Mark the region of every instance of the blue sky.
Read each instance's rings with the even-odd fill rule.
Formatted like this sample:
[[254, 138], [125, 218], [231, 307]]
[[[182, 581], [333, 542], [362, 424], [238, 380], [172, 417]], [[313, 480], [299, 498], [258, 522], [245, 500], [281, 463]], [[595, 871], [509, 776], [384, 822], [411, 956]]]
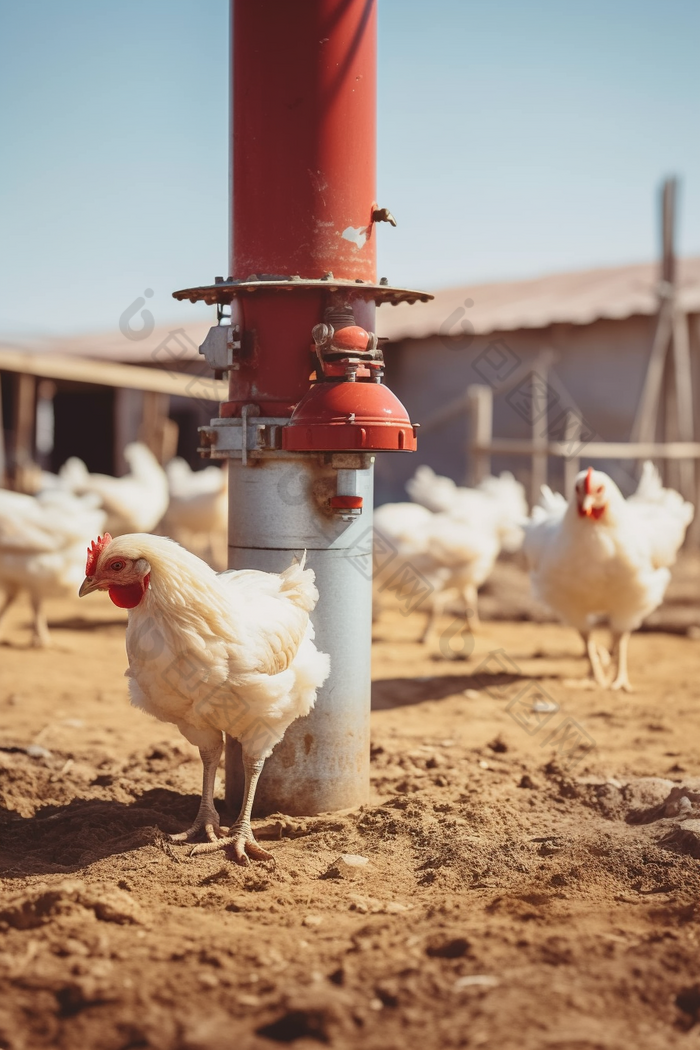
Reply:
[[[380, 229], [379, 268], [394, 283], [431, 289], [451, 284], [523, 277], [552, 271], [648, 260], [658, 252], [655, 195], [662, 177], [673, 172], [681, 177], [679, 245], [683, 254], [700, 254], [700, 75], [696, 52], [700, 33], [698, 0], [588, 0], [459, 2], [455, 0], [379, 0], [379, 125], [378, 200], [395, 214], [400, 225]], [[155, 291], [149, 305], [158, 322], [193, 318], [196, 308], [171, 301], [170, 291], [225, 273], [227, 252], [227, 3], [223, 0], [61, 0], [0, 0], [0, 138], [3, 160], [0, 170], [0, 334], [58, 333], [116, 327], [121, 313], [146, 287]]]

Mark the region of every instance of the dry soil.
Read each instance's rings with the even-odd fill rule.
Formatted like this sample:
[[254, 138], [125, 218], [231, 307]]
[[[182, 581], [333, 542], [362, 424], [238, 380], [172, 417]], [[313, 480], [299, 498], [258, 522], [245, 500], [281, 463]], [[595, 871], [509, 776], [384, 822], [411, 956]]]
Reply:
[[[294, 1048], [494, 1047], [622, 1050], [697, 1046], [700, 1038], [700, 663], [696, 565], [680, 571], [673, 601], [630, 646], [633, 695], [581, 688], [586, 670], [577, 636], [565, 627], [531, 620], [524, 582], [514, 565], [504, 567], [482, 604], [487, 613], [511, 618], [486, 622], [473, 645], [450, 617], [429, 649], [416, 644], [422, 618], [389, 607], [375, 627], [371, 803], [360, 812], [301, 820], [280, 816], [258, 823], [276, 862], [242, 869], [221, 854], [189, 858], [189, 846], [171, 846], [163, 833], [184, 828], [196, 811], [201, 769], [196, 752], [175, 730], [130, 709], [125, 692], [124, 617], [103, 595], [51, 605], [52, 650], [29, 650], [29, 608], [16, 609], [0, 651], [0, 1049], [199, 1050]], [[354, 878], [333, 877], [333, 864], [342, 853], [369, 858]], [[444, 659], [460, 649], [469, 659]]]

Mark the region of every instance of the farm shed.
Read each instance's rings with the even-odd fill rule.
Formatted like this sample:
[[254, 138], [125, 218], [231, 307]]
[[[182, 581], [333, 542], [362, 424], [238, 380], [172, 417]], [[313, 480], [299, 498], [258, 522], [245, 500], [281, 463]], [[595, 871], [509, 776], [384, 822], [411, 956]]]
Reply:
[[[530, 438], [531, 423], [523, 396], [534, 372], [546, 378], [550, 438], [560, 437], [566, 410], [575, 409], [582, 417], [584, 434], [605, 441], [629, 441], [647, 372], [659, 311], [659, 267], [654, 263], [549, 275], [532, 280], [464, 286], [438, 291], [433, 301], [410, 309], [402, 305], [378, 311], [378, 333], [389, 341], [386, 350], [388, 381], [415, 420], [422, 424], [417, 455], [377, 458], [377, 502], [406, 499], [404, 485], [420, 462], [461, 482], [468, 476], [468, 430], [466, 390], [472, 384], [487, 384], [493, 391], [493, 434], [499, 438]], [[695, 419], [700, 405], [700, 258], [678, 260], [676, 303], [687, 319]], [[493, 470], [511, 469], [524, 483], [529, 480], [530, 462], [522, 457], [494, 455]], [[633, 462], [609, 461], [598, 463], [628, 492], [632, 486]], [[562, 463], [550, 462], [550, 482], [558, 487], [563, 481]], [[659, 437], [665, 437], [663, 419], [659, 419]]]
[[128, 442], [142, 439], [163, 462], [178, 453], [197, 467], [197, 427], [210, 419], [227, 385], [214, 379], [198, 354], [198, 346], [209, 326], [205, 323], [157, 328], [146, 339], [130, 342], [121, 332], [19, 343], [0, 342], [0, 386], [3, 394], [0, 422], [0, 474], [5, 472], [21, 487], [32, 486], [28, 476], [38, 466], [55, 472], [70, 455], [79, 455], [91, 471], [120, 474], [125, 468], [121, 452]]

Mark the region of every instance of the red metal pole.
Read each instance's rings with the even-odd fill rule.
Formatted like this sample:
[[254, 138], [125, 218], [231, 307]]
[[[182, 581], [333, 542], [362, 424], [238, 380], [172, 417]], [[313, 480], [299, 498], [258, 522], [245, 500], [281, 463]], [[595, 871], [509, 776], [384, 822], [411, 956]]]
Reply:
[[[331, 272], [334, 278], [376, 284], [376, 237], [371, 216], [375, 205], [376, 138], [376, 0], [254, 0], [232, 5], [232, 217], [230, 272], [237, 279], [275, 275], [318, 279]], [[264, 416], [288, 416], [308, 388], [310, 331], [322, 315], [323, 291], [306, 294], [253, 294], [240, 298], [242, 329], [255, 333], [255, 350], [232, 376], [230, 398], [224, 415], [238, 415], [242, 404], [255, 401]], [[372, 330], [374, 304], [362, 302], [356, 313], [357, 323]]]
[[[176, 298], [231, 305], [231, 320], [212, 329], [201, 349], [212, 367], [230, 373], [229, 400], [201, 438], [212, 458], [229, 459], [229, 567], [281, 571], [303, 550], [315, 572], [320, 599], [312, 617], [319, 648], [331, 656], [331, 672], [310, 715], [293, 723], [266, 763], [256, 795], [258, 812], [317, 813], [360, 805], [368, 797], [373, 483], [374, 452], [414, 450], [416, 432], [400, 402], [382, 382], [383, 358], [374, 331], [374, 303], [428, 300], [429, 294], [377, 283], [375, 222], [395, 220], [375, 202], [376, 132], [376, 0], [232, 0], [231, 258], [229, 279], [175, 293]], [[227, 800], [233, 809], [242, 786], [235, 742], [227, 742]]]

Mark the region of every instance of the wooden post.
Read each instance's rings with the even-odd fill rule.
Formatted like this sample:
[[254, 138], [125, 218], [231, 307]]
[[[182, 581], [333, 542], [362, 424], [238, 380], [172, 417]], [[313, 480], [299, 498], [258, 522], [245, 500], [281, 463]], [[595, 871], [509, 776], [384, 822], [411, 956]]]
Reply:
[[[573, 494], [575, 479], [580, 470], [580, 456], [572, 455], [564, 458], [564, 495], [569, 500]], [[581, 419], [577, 412], [569, 411], [567, 415], [565, 429], [565, 441], [573, 450], [580, 444], [581, 432]]]
[[177, 443], [177, 425], [168, 418], [169, 406], [169, 395], [150, 391], [144, 391], [143, 398], [143, 417], [140, 432], [140, 440], [146, 444], [162, 465], [175, 455]]
[[8, 481], [7, 476], [7, 461], [5, 445], [5, 438], [2, 399], [2, 376], [0, 373], [0, 487], [6, 487]]
[[[660, 270], [659, 307], [653, 341], [643, 389], [631, 434], [631, 441], [654, 441], [656, 437], [657, 421], [662, 392], [667, 355], [669, 344], [675, 337], [675, 302], [676, 268], [675, 248], [676, 178], [664, 181], [661, 204], [661, 239], [662, 245]], [[674, 405], [666, 398], [666, 422], [674, 418]]]
[[472, 384], [467, 389], [468, 414], [467, 418], [468, 432], [467, 463], [466, 485], [475, 486], [491, 474], [491, 455], [488, 449], [492, 440], [493, 412], [493, 392], [490, 386], [479, 384]]
[[[673, 316], [673, 366], [675, 382], [675, 401], [677, 438], [682, 442], [690, 442], [694, 441], [693, 398], [693, 389], [687, 316], [682, 310], [676, 309]], [[694, 462], [690, 460], [680, 460], [678, 464], [679, 470], [679, 488], [685, 499], [695, 502], [696, 498]]]
[[547, 484], [548, 472], [548, 414], [547, 410], [548, 394], [548, 375], [551, 354], [545, 352], [539, 355], [531, 379], [531, 437], [533, 448], [531, 463], [530, 501], [532, 507], [539, 502], [542, 485]]
[[15, 435], [12, 470], [14, 488], [18, 491], [24, 491], [33, 465], [35, 423], [36, 379], [33, 375], [17, 374], [15, 389]]
[[631, 441], [652, 442], [656, 439], [657, 419], [668, 347], [672, 332], [673, 304], [672, 298], [666, 296], [661, 300], [643, 389], [631, 433]]

